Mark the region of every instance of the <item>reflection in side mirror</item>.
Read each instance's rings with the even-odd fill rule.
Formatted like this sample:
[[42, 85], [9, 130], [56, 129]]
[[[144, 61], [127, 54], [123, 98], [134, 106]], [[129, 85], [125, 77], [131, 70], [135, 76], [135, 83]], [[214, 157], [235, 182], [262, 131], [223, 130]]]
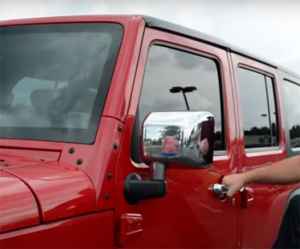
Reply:
[[164, 163], [175, 163], [197, 167], [204, 167], [213, 162], [214, 134], [214, 118], [212, 114], [208, 112], [156, 112], [148, 115], [143, 124], [143, 133], [142, 148], [144, 159], [147, 161], [156, 161]]

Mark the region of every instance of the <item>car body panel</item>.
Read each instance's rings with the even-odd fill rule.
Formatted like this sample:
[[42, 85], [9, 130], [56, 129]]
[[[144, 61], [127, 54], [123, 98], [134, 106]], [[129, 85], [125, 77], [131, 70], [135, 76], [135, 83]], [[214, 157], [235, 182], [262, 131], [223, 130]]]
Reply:
[[[126, 241], [122, 241], [122, 246], [126, 248], [152, 248], [156, 247], [165, 248], [220, 248], [220, 240], [223, 248], [232, 248], [236, 246], [237, 238], [237, 217], [235, 200], [223, 202], [215, 197], [209, 190], [213, 183], [220, 181], [222, 175], [236, 170], [237, 150], [235, 122], [235, 112], [232, 95], [232, 90], [230, 85], [229, 68], [226, 51], [182, 37], [153, 29], [147, 28], [145, 32], [144, 39], [137, 71], [132, 100], [124, 129], [126, 136], [123, 141], [121, 155], [118, 164], [122, 164], [118, 180], [118, 186], [117, 211], [118, 217], [125, 213], [140, 214], [144, 220], [142, 233], [129, 235]], [[167, 194], [164, 198], [144, 201], [133, 205], [128, 205], [122, 196], [125, 177], [132, 172], [138, 172], [146, 179], [151, 176], [151, 171], [147, 165], [135, 163], [132, 159], [131, 143], [132, 139], [136, 114], [149, 48], [153, 42], [181, 49], [216, 59], [220, 64], [224, 105], [224, 113], [227, 150], [222, 156], [215, 156], [213, 164], [208, 169], [190, 168], [184, 165], [169, 166], [166, 171], [167, 177]], [[228, 229], [220, 229], [224, 223]]]
[[[240, 228], [241, 244], [242, 248], [271, 248], [276, 238], [285, 210], [285, 208], [289, 194], [297, 185], [292, 185], [288, 186], [284, 185], [252, 184], [245, 189], [248, 193], [246, 203], [243, 202], [244, 208], [241, 208], [240, 217]], [[271, 77], [273, 78], [276, 100], [277, 118], [279, 133], [279, 146], [275, 148], [264, 148], [260, 150], [248, 149], [244, 149], [244, 137], [242, 125], [242, 115], [241, 106], [237, 105], [238, 112], [239, 140], [241, 145], [239, 148], [240, 160], [238, 161], [239, 167], [239, 171], [243, 172], [258, 168], [263, 167], [273, 162], [279, 161], [287, 157], [287, 152], [286, 131], [283, 119], [283, 113], [281, 85], [281, 80], [278, 75], [277, 70], [269, 66], [253, 60], [236, 54], [232, 54], [233, 68], [234, 75], [236, 79], [234, 83], [236, 90], [237, 99], [240, 104], [239, 97], [239, 93], [237, 69], [240, 66]]]
[[71, 167], [60, 165], [56, 163], [37, 163], [36, 165], [14, 166], [6, 166], [5, 171], [21, 179], [29, 186], [36, 197], [41, 208], [42, 218], [41, 216], [43, 222], [48, 222], [81, 214], [94, 211], [96, 207], [96, 196], [94, 188], [88, 177], [81, 171], [71, 166]]
[[[220, 182], [223, 175], [244, 171], [263, 166], [267, 163], [282, 160], [288, 156], [287, 131], [285, 130], [280, 85], [282, 80], [276, 65], [240, 52], [236, 53], [225, 44], [218, 46], [217, 41], [181, 28], [140, 16], [88, 16], [56, 17], [1, 21], [0, 26], [63, 23], [120, 23], [124, 30], [122, 44], [120, 49], [94, 143], [84, 144], [12, 139], [0, 139], [0, 248], [7, 248], [148, 248], [270, 248], [276, 237], [290, 192], [300, 186], [287, 186], [249, 185], [255, 201], [243, 209], [243, 200], [240, 194], [231, 199], [221, 200], [212, 195], [210, 188], [213, 183]], [[137, 110], [149, 48], [152, 43], [158, 43], [215, 59], [220, 65], [220, 76], [222, 83], [225, 138], [227, 146], [226, 151], [214, 157], [214, 163], [207, 169], [188, 168], [184, 165], [171, 166], [166, 170], [168, 195], [161, 199], [150, 199], [134, 205], [128, 204], [124, 197], [124, 183], [128, 173], [138, 173], [144, 178], [150, 178], [152, 173], [148, 165], [132, 161], [132, 140]], [[242, 134], [236, 68], [239, 63], [243, 64], [274, 76], [277, 84], [277, 102], [279, 111], [280, 145], [276, 150], [250, 153], [244, 150], [244, 139]]]
[[113, 236], [114, 231], [113, 220], [113, 211], [104, 211], [106, 212], [96, 213], [88, 215], [80, 216], [70, 219], [66, 219], [48, 224], [42, 224], [42, 225], [10, 232], [4, 234], [0, 234], [0, 248], [10, 249], [19, 248], [38, 249], [42, 248], [46, 249], [55, 248], [75, 248], [79, 249], [88, 248], [113, 248], [114, 243]]
[[40, 223], [40, 217], [39, 212], [38, 205], [30, 189], [19, 179], [13, 175], [3, 171], [0, 165], [0, 203], [0, 234], [9, 231], [22, 228], [36, 225]]

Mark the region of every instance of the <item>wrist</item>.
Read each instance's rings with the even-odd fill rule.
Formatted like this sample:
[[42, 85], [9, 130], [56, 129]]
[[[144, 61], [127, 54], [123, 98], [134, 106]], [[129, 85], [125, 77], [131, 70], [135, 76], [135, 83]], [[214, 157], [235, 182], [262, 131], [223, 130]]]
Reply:
[[251, 184], [249, 183], [253, 182], [253, 176], [251, 171], [243, 173], [243, 179], [244, 185]]

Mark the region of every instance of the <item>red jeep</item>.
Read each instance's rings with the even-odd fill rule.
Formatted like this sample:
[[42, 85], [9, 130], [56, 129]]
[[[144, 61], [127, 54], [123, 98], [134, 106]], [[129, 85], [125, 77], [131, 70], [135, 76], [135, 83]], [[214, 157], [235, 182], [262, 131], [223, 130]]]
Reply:
[[[250, 185], [232, 198], [226, 198], [226, 189], [219, 183], [224, 175], [256, 168], [300, 152], [300, 114], [298, 105], [300, 97], [300, 78], [275, 65], [201, 33], [153, 18], [140, 16], [82, 16], [32, 19], [0, 22], [0, 248], [245, 248], [270, 248], [276, 238], [286, 208], [291, 197], [300, 193], [296, 186]], [[164, 151], [165, 141], [172, 138], [173, 150]]]

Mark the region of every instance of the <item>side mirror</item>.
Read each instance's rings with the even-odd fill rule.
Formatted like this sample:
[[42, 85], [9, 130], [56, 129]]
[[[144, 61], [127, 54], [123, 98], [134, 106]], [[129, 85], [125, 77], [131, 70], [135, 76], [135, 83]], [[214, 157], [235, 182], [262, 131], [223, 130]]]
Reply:
[[207, 112], [158, 112], [148, 115], [143, 124], [142, 142], [141, 142], [144, 161], [149, 162], [153, 165], [153, 175], [151, 179], [144, 180], [138, 173], [132, 173], [128, 175], [125, 181], [124, 192], [125, 197], [129, 204], [134, 204], [144, 199], [164, 197], [166, 193], [165, 166], [171, 163], [176, 163], [196, 167], [205, 167], [213, 162], [214, 134], [214, 119], [213, 115]]
[[148, 115], [143, 124], [142, 145], [142, 151], [145, 162], [160, 162], [165, 164], [176, 163], [194, 167], [205, 167], [213, 162], [214, 134], [214, 118], [212, 114], [208, 112], [156, 112]]

